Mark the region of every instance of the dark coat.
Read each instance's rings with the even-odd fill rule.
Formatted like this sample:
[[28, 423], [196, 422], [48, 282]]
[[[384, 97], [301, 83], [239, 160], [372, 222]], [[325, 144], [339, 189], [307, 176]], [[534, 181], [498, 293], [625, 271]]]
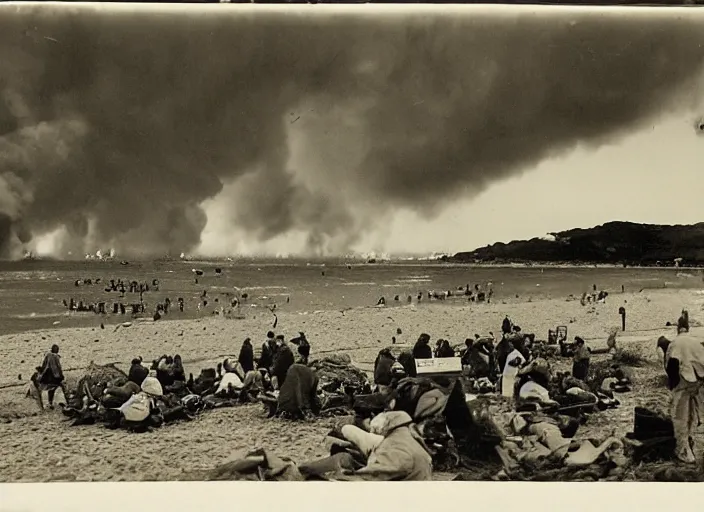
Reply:
[[242, 367], [244, 374], [254, 370], [254, 352], [251, 343], [245, 342], [242, 346], [238, 357], [238, 361]]

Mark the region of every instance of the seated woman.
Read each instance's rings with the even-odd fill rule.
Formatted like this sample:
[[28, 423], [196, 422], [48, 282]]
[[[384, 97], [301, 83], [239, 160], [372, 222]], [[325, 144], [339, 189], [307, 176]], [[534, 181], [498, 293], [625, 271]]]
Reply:
[[454, 357], [455, 353], [454, 349], [450, 346], [449, 341], [445, 339], [438, 340], [437, 347], [435, 353], [435, 357], [440, 358], [445, 358]]
[[186, 382], [185, 370], [183, 365], [182, 358], [179, 354], [176, 354], [173, 359], [173, 363], [170, 372], [170, 376], [173, 382]]
[[429, 344], [430, 342], [430, 337], [427, 333], [422, 333], [419, 337], [413, 348], [412, 353], [414, 359], [432, 359], [432, 350]]
[[287, 374], [277, 399], [277, 405], [276, 414], [284, 416], [291, 419], [305, 419], [320, 412], [320, 403], [317, 395], [319, 380], [317, 375], [310, 367], [295, 363], [288, 370]]
[[389, 392], [393, 377], [392, 372], [392, 368], [396, 360], [389, 349], [385, 348], [379, 352], [374, 363], [374, 382], [381, 393], [385, 394]]
[[156, 371], [156, 377], [162, 387], [167, 387], [172, 385], [174, 380], [171, 374], [173, 363], [173, 358], [170, 356], [163, 356], [159, 360], [157, 364]]
[[254, 352], [252, 344], [250, 338], [246, 338], [243, 343], [238, 358], [238, 362], [242, 368], [243, 373], [245, 374], [255, 369], [254, 362]]

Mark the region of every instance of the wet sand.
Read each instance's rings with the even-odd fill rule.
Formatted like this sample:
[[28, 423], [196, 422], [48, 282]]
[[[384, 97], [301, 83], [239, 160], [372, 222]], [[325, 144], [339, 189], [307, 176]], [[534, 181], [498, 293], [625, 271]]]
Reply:
[[[274, 321], [269, 311], [250, 310], [243, 319], [210, 318], [163, 322], [135, 322], [114, 332], [114, 327], [46, 330], [0, 336], [0, 453], [0, 481], [99, 480], [169, 480], [231, 460], [254, 448], [263, 447], [300, 462], [327, 455], [323, 439], [336, 420], [324, 419], [304, 424], [266, 419], [262, 405], [250, 405], [206, 412], [194, 421], [177, 423], [142, 435], [108, 430], [98, 426], [69, 427], [58, 410], [37, 414], [37, 403], [24, 397], [26, 381], [52, 343], [59, 344], [69, 385], [82, 375], [81, 369], [90, 363], [117, 362], [124, 370], [136, 355], [150, 361], [163, 353], [182, 355], [187, 372], [198, 373], [202, 367], [212, 367], [228, 355], [237, 356], [242, 340], [248, 336], [259, 344]], [[454, 306], [426, 304], [391, 308], [371, 308], [303, 313], [279, 312], [276, 331], [289, 338], [304, 330], [312, 345], [312, 356], [346, 351], [361, 368], [370, 371], [377, 352], [396, 336], [399, 345], [410, 346], [422, 332], [459, 343], [476, 333], [498, 332], [505, 313], [527, 333], [534, 332], [540, 340], [558, 325], [567, 325], [570, 339], [579, 334], [594, 348], [604, 348], [608, 330], [621, 324], [617, 309], [627, 301], [627, 331], [619, 335], [619, 344], [641, 353], [651, 364], [634, 372], [635, 382], [632, 392], [620, 396], [621, 408], [594, 415], [578, 435], [605, 435], [605, 428], [622, 436], [631, 429], [633, 406], [655, 399], [666, 405], [668, 391], [663, 387], [662, 356], [656, 352], [655, 340], [662, 334], [674, 335], [674, 329], [664, 327], [667, 321], [675, 322], [683, 306], [689, 307], [691, 320], [700, 320], [703, 297], [690, 290], [662, 290], [633, 294], [612, 294], [605, 304], [582, 307], [578, 301], [554, 300]]]

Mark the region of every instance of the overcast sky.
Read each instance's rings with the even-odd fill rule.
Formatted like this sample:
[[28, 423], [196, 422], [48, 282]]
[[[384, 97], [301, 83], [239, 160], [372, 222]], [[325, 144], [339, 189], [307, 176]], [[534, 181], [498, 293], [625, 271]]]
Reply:
[[118, 253], [151, 256], [189, 254], [222, 255], [241, 253], [328, 254], [371, 251], [396, 253], [470, 250], [482, 245], [617, 220], [663, 223], [688, 223], [704, 220], [697, 180], [704, 153], [704, 138], [694, 130], [703, 108], [704, 14], [696, 10], [616, 11], [461, 8], [320, 8], [254, 9], [220, 5], [166, 10], [134, 6], [5, 8], [0, 23], [0, 170], [0, 257], [30, 248], [63, 256], [116, 247]]
[[[395, 211], [384, 215], [384, 225], [367, 234], [356, 247], [360, 251], [413, 252], [417, 253], [470, 250], [488, 244], [543, 236], [548, 233], [582, 227], [591, 227], [615, 220], [661, 224], [690, 224], [704, 221], [704, 135], [695, 128], [699, 119], [697, 109], [692, 109], [661, 120], [611, 145], [606, 145], [594, 150], [578, 148], [563, 157], [548, 159], [534, 166], [526, 167], [523, 174], [494, 184], [476, 198], [456, 200], [436, 218], [428, 221], [408, 210]], [[219, 251], [238, 243], [240, 235], [229, 233], [227, 227], [217, 222], [218, 216], [213, 214], [213, 221], [206, 226], [203, 239], [205, 251]], [[272, 241], [266, 249], [270, 252], [286, 253], [293, 242], [290, 237]]]

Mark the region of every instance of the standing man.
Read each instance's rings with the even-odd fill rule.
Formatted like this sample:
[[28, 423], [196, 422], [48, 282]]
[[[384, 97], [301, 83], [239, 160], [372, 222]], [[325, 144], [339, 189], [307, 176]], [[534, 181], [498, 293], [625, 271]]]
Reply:
[[693, 450], [694, 445], [693, 434], [701, 422], [702, 394], [704, 394], [704, 339], [700, 338], [688, 333], [688, 326], [684, 317], [680, 317], [678, 324], [678, 333], [675, 339], [668, 347], [666, 357], [666, 367], [669, 387], [672, 391], [671, 414], [676, 442], [676, 455], [678, 459], [686, 463], [695, 463], [696, 459]]
[[626, 329], [626, 311], [625, 307], [621, 306], [618, 311], [619, 315], [621, 316], [622, 330], [624, 333]]

